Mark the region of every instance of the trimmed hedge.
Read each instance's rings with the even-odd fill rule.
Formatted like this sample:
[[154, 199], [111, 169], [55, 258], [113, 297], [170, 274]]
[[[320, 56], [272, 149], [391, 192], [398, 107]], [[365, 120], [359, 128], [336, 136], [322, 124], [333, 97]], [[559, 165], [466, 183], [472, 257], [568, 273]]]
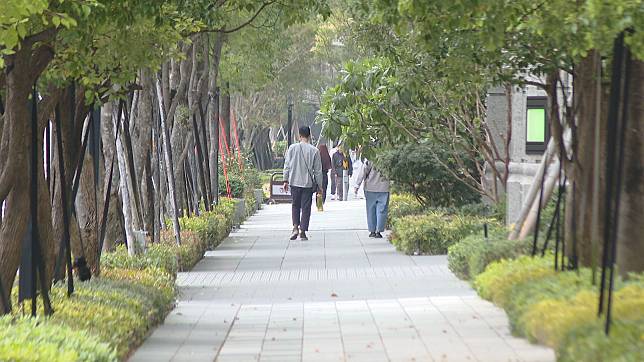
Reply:
[[496, 260], [517, 258], [530, 252], [531, 248], [531, 243], [526, 240], [507, 240], [505, 229], [497, 228], [491, 231], [487, 240], [479, 233], [469, 236], [457, 243], [452, 245], [448, 249], [448, 265], [451, 271], [455, 273], [459, 278], [466, 279], [470, 279], [483, 272], [488, 265]]
[[84, 330], [96, 336], [116, 349], [119, 358], [124, 358], [130, 350], [139, 345], [144, 339], [148, 330], [161, 321], [174, 304], [175, 295], [174, 276], [159, 268], [151, 267], [142, 270], [126, 269], [105, 270], [103, 276], [84, 283], [78, 283], [73, 298], [67, 298], [64, 286], [53, 288], [51, 295], [55, 312], [49, 320], [70, 327], [75, 330]]
[[583, 268], [578, 271], [560, 272], [554, 271], [552, 254], [543, 258], [523, 256], [513, 260], [503, 260], [493, 263], [475, 279], [474, 285], [481, 296], [494, 302], [506, 310], [514, 333], [554, 348], [560, 361], [639, 361], [644, 360], [644, 291], [644, 282], [641, 275], [634, 276], [627, 283], [618, 279], [615, 284], [615, 290], [613, 302], [613, 317], [614, 323], [610, 336], [604, 336], [602, 320], [597, 318], [598, 287], [591, 284], [591, 271]]
[[422, 254], [438, 255], [447, 253], [449, 247], [476, 231], [480, 230], [482, 233], [482, 225], [485, 223], [492, 223], [492, 220], [478, 217], [456, 215], [452, 215], [437, 211], [431, 211], [425, 214], [407, 216], [394, 220], [391, 237], [391, 242], [395, 245], [397, 249], [411, 255], [419, 249]]
[[107, 343], [102, 342], [99, 338], [83, 330], [78, 330], [56, 323], [44, 318], [37, 318], [5, 316], [0, 318], [0, 359], [6, 361], [21, 361], [25, 360], [36, 361], [66, 362], [71, 361], [104, 362], [117, 360], [116, 351]]
[[[197, 217], [181, 219], [182, 233], [182, 246], [176, 246], [171, 230], [161, 234], [161, 243], [148, 245], [145, 254], [129, 256], [125, 247], [121, 247], [112, 252], [103, 254], [101, 261], [102, 275], [87, 282], [75, 282], [75, 291], [71, 298], [66, 297], [66, 286], [61, 283], [53, 286], [50, 293], [54, 314], [50, 317], [27, 318], [18, 316], [19, 308], [14, 308], [14, 315], [0, 318], [0, 360], [59, 361], [114, 361], [126, 359], [129, 353], [142, 342], [151, 328], [161, 322], [175, 304], [175, 280], [177, 271], [189, 269], [201, 259], [206, 249], [218, 245], [229, 233], [233, 224], [235, 201], [223, 198], [221, 203], [212, 211]], [[17, 288], [13, 288], [12, 298], [17, 299]], [[39, 315], [42, 315], [42, 305], [38, 305]]]

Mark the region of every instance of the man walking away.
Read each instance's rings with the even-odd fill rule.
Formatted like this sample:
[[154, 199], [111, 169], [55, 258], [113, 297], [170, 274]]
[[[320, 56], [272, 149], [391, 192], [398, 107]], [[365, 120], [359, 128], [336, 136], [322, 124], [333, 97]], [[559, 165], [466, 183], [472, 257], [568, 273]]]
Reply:
[[389, 193], [390, 182], [374, 167], [370, 161], [365, 160], [356, 181], [355, 193], [357, 194], [360, 186], [364, 181], [364, 191], [366, 202], [368, 228], [370, 232], [369, 237], [378, 238], [382, 238], [382, 232], [384, 231], [388, 213]]
[[286, 153], [283, 173], [284, 181], [284, 189], [288, 190], [290, 185], [292, 198], [292, 214], [293, 232], [290, 239], [295, 240], [299, 236], [301, 240], [308, 240], [306, 233], [308, 231], [311, 212], [312, 198], [314, 192], [322, 192], [320, 189], [323, 183], [321, 158], [318, 149], [310, 144], [310, 129], [307, 125], [299, 128], [300, 142], [290, 146]]

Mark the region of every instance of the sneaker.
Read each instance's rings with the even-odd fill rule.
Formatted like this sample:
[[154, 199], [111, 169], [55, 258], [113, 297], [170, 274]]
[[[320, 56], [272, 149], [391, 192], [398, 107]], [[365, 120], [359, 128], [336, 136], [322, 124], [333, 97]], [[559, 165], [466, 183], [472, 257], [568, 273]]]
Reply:
[[330, 197], [331, 200], [336, 200], [336, 196], [335, 195], [331, 195], [331, 199]]
[[301, 231], [299, 235], [300, 236], [300, 240], [305, 241], [309, 240], [308, 239], [307, 235], [306, 235], [305, 231]]
[[376, 236], [376, 232], [370, 232], [369, 237], [370, 238], [375, 238]]
[[291, 234], [290, 240], [296, 240], [298, 236], [299, 232], [299, 228], [298, 227], [294, 227], [293, 231], [292, 232], [292, 236]]
[[383, 236], [380, 232], [376, 232], [374, 237], [377, 238], [383, 238]]

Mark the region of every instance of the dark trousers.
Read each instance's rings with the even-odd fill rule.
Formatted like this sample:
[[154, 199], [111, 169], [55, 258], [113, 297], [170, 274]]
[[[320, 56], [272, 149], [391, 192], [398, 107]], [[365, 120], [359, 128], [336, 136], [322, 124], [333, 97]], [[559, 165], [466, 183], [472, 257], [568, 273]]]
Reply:
[[312, 188], [303, 188], [295, 186], [291, 186], [292, 204], [292, 218], [293, 226], [299, 226], [301, 231], [308, 231], [310, 219], [312, 202], [313, 190]]
[[328, 172], [323, 172], [323, 183], [322, 188], [323, 192], [322, 195], [323, 203], [326, 201], [327, 191], [329, 181]]
[[336, 192], [338, 200], [344, 200], [344, 193], [343, 186], [344, 188], [343, 181], [343, 175], [341, 174], [337, 174], [336, 172], [335, 178], [334, 176], [336, 187]]
[[336, 193], [336, 179], [335, 172], [333, 171], [330, 172], [331, 182], [331, 195], [335, 195]]

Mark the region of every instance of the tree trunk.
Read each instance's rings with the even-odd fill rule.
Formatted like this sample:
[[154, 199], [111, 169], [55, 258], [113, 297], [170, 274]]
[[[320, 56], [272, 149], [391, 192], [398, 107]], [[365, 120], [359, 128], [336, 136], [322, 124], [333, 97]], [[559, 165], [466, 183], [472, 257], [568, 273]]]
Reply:
[[222, 102], [221, 109], [222, 115], [221, 115], [223, 127], [223, 138], [225, 141], [223, 146], [228, 148], [223, 150], [226, 152], [232, 148], [231, 141], [230, 127], [231, 123], [231, 113], [230, 92], [229, 85], [227, 81], [222, 98]]
[[[128, 180], [128, 171], [125, 151], [123, 146], [121, 132], [116, 142], [116, 153], [119, 172], [119, 189], [122, 200], [122, 210], [124, 219], [126, 240], [129, 254], [134, 255], [140, 253], [142, 250], [138, 244], [133, 228], [134, 227], [133, 223], [134, 223], [132, 211], [132, 202], [129, 188], [127, 184]], [[113, 122], [115, 129], [118, 124], [118, 117], [124, 117], [120, 114], [116, 114]]]
[[[116, 154], [114, 139], [115, 134], [113, 120], [113, 102], [108, 102], [102, 108], [101, 116], [102, 120], [101, 124], [102, 132], [103, 157], [106, 170], [104, 177], [104, 189], [106, 189], [109, 181], [109, 168], [113, 166], [112, 180], [110, 192], [109, 196], [110, 200], [105, 232], [105, 238], [103, 242], [103, 251], [109, 251], [113, 249], [113, 245], [117, 242], [126, 240], [122, 211], [122, 204], [119, 195], [119, 171], [117, 162], [115, 158]], [[100, 205], [104, 204], [105, 200], [101, 200]]]
[[624, 153], [624, 172], [621, 187], [621, 196], [619, 212], [619, 219], [617, 240], [617, 264], [620, 272], [624, 277], [630, 272], [644, 272], [644, 222], [642, 222], [642, 215], [644, 211], [644, 62], [630, 58], [630, 74], [626, 97], [626, 115], [627, 123]]
[[[21, 246], [29, 217], [29, 164], [28, 160], [31, 143], [30, 138], [30, 113], [27, 107], [31, 87], [53, 57], [51, 49], [43, 45], [33, 49], [34, 44], [39, 41], [51, 40], [55, 35], [55, 31], [46, 31], [35, 36], [24, 39], [13, 55], [5, 56], [7, 68], [12, 70], [5, 73], [6, 101], [2, 141], [0, 145], [0, 154], [7, 154], [6, 162], [0, 163], [0, 204], [5, 200], [5, 217], [0, 228], [0, 279], [5, 290], [9, 290], [13, 284], [20, 260]], [[49, 199], [48, 194], [40, 192], [41, 196]], [[41, 247], [51, 247], [43, 242]], [[51, 223], [51, 218], [42, 220]], [[44, 227], [43, 232], [49, 231]]]
[[76, 216], [80, 230], [81, 243], [75, 248], [72, 244], [72, 251], [75, 256], [85, 256], [88, 264], [93, 274], [98, 274], [99, 269], [98, 252], [98, 238], [97, 219], [98, 213], [96, 209], [96, 197], [93, 170], [93, 163], [91, 155], [87, 152], [83, 161], [84, 163], [81, 174], [79, 190], [75, 201], [76, 209]]
[[565, 237], [567, 248], [566, 254], [570, 257], [576, 256], [578, 265], [583, 266], [597, 265], [601, 240], [604, 230], [604, 209], [599, 206], [603, 200], [602, 196], [605, 192], [605, 179], [604, 174], [606, 154], [605, 140], [606, 136], [605, 132], [607, 118], [606, 107], [601, 105], [606, 101], [601, 89], [601, 73], [597, 63], [599, 55], [593, 51], [577, 65], [574, 83], [574, 107], [578, 109], [575, 136], [576, 142], [572, 142], [575, 160], [572, 164], [572, 172], [567, 195]]
[[160, 111], [161, 136], [162, 138], [167, 180], [168, 186], [168, 191], [170, 195], [172, 208], [172, 216], [176, 245], [181, 245], [180, 227], [179, 220], [177, 200], [175, 192], [175, 181], [172, 160], [172, 154], [170, 142], [170, 135], [166, 123], [165, 115], [160, 83], [157, 79], [156, 88]]
[[212, 203], [217, 204], [219, 199], [218, 177], [219, 173], [219, 133], [219, 89], [214, 87], [214, 94], [210, 99], [209, 111], [210, 115], [208, 116], [210, 128], [210, 155], [209, 153], [211, 167], [210, 172], [211, 188], [213, 195]]
[[208, 99], [209, 101], [207, 109], [208, 117], [207, 115], [210, 139], [210, 147], [209, 151], [210, 165], [210, 174], [211, 190], [213, 198], [212, 202], [217, 205], [219, 196], [218, 182], [219, 137], [220, 102], [219, 101], [220, 92], [217, 86], [217, 81], [222, 48], [225, 40], [225, 33], [218, 33], [215, 37], [215, 42], [213, 54], [213, 58], [210, 65], [209, 74]]

